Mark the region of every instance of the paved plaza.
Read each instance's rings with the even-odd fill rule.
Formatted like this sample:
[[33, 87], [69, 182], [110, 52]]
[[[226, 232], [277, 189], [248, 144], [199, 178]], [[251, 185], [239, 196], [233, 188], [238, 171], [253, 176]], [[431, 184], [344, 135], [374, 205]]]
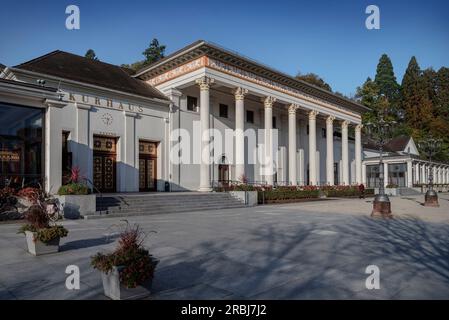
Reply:
[[[146, 243], [151, 252], [160, 260], [153, 284], [154, 293], [149, 299], [449, 299], [449, 194], [440, 194], [440, 208], [427, 208], [422, 206], [423, 196], [392, 198], [392, 208], [396, 218], [392, 220], [378, 220], [369, 218], [372, 199], [348, 199], [265, 206], [226, 210], [129, 217], [129, 223], [139, 223], [144, 231], [149, 232]], [[0, 224], [0, 299], [104, 299], [100, 274], [90, 266], [90, 257], [97, 252], [111, 250], [115, 244], [120, 218], [67, 221], [63, 224], [70, 230], [69, 237], [62, 239], [61, 253], [34, 258], [25, 251], [24, 235], [17, 234], [18, 224]], [[80, 290], [68, 291], [65, 286], [65, 267], [72, 264], [79, 266], [81, 274]], [[365, 284], [368, 275], [364, 271], [371, 264], [380, 268], [380, 290], [367, 290]]]

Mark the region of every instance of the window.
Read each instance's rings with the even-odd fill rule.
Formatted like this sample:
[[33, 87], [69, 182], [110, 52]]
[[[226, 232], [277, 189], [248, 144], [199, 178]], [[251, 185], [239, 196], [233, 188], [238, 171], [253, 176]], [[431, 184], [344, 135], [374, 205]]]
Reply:
[[38, 186], [38, 184], [43, 184], [44, 144], [44, 114], [42, 109], [33, 108], [4, 104], [0, 103], [0, 188], [8, 184], [12, 187], [19, 187], [23, 185], [32, 186]]
[[196, 97], [188, 96], [187, 97], [187, 110], [192, 111], [196, 111], [197, 109], [198, 103], [198, 99]]
[[272, 117], [272, 126], [275, 130], [277, 128], [276, 123], [276, 117]]
[[72, 165], [72, 152], [70, 152], [69, 141], [70, 132], [66, 131], [63, 131], [62, 134], [62, 184], [66, 184], [70, 182], [71, 171]]
[[326, 128], [322, 128], [322, 138], [326, 138]]
[[254, 123], [254, 112], [250, 110], [247, 110], [246, 113], [246, 121], [249, 123]]
[[306, 126], [307, 135], [309, 135], [309, 125]]
[[222, 104], [220, 104], [219, 107], [219, 116], [223, 118], [228, 118], [228, 105]]

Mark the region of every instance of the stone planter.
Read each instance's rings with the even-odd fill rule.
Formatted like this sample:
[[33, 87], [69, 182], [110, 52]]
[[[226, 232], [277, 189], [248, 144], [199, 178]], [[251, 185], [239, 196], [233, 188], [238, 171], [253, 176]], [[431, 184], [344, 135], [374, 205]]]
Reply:
[[152, 278], [148, 279], [143, 285], [138, 286], [135, 288], [127, 288], [121, 284], [120, 285], [119, 270], [124, 267], [116, 266], [107, 274], [103, 272], [101, 273], [104, 290], [104, 294], [108, 297], [114, 300], [132, 300], [141, 299], [147, 297], [151, 294]]
[[59, 252], [59, 248], [60, 238], [58, 237], [47, 243], [44, 243], [39, 240], [35, 240], [36, 234], [36, 233], [28, 231], [25, 231], [26, 240], [28, 249], [28, 252], [36, 256], [41, 255], [55, 253]]
[[256, 206], [258, 203], [258, 196], [257, 191], [230, 191], [230, 194], [234, 197], [242, 201], [248, 206]]
[[96, 210], [96, 194], [90, 194], [88, 195], [58, 195], [57, 197], [63, 206], [64, 213], [64, 217], [68, 219], [77, 219], [85, 215], [91, 215], [95, 214]]
[[[385, 188], [384, 191], [385, 189], [385, 194], [389, 196], [398, 196], [399, 194], [399, 189], [397, 188]], [[375, 188], [375, 194], [379, 194], [379, 188]]]

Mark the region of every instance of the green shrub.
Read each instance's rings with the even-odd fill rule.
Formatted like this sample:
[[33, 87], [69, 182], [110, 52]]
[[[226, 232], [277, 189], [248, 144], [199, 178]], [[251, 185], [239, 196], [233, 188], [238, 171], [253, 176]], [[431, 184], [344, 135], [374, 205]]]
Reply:
[[29, 224], [25, 224], [27, 225], [24, 225], [20, 228], [19, 233], [25, 233], [25, 231], [28, 231], [36, 233], [35, 237], [35, 241], [38, 240], [44, 243], [48, 243], [57, 238], [62, 238], [67, 236], [68, 234], [68, 230], [62, 226], [56, 225], [58, 226], [51, 226], [44, 228], [39, 228], [41, 229], [36, 228]]
[[266, 202], [278, 202], [292, 200], [306, 199], [319, 198], [319, 189], [313, 190], [301, 190], [294, 187], [286, 187], [284, 188], [279, 188], [263, 191], [258, 191], [258, 199], [259, 203]]
[[60, 195], [86, 195], [90, 193], [90, 189], [86, 184], [82, 183], [72, 183], [74, 182], [67, 184], [60, 187], [58, 191], [59, 196]]

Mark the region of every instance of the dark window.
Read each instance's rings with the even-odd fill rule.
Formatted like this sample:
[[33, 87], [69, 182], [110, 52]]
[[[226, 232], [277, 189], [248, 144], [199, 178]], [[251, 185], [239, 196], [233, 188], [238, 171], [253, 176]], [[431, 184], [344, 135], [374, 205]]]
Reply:
[[326, 138], [326, 128], [322, 128], [322, 138]]
[[72, 154], [70, 151], [69, 144], [69, 140], [70, 132], [64, 131], [62, 133], [62, 184], [66, 184], [69, 183], [70, 178], [71, 174], [72, 162]]
[[187, 97], [187, 110], [192, 111], [196, 111], [197, 109], [198, 103], [198, 99], [196, 97], [188, 96]]
[[309, 133], [309, 125], [306, 126], [307, 136]]
[[44, 129], [44, 116], [43, 109], [24, 107], [5, 104], [0, 104], [0, 188], [7, 184], [13, 187], [19, 187], [23, 185], [32, 186], [36, 186], [43, 183], [43, 165], [44, 145], [43, 141]]
[[250, 110], [247, 110], [246, 113], [246, 121], [249, 123], [254, 123], [254, 112]]
[[276, 117], [272, 117], [272, 126], [273, 128], [277, 128], [276, 123]]
[[219, 107], [219, 116], [224, 118], [228, 118], [228, 105], [222, 104], [220, 104]]

